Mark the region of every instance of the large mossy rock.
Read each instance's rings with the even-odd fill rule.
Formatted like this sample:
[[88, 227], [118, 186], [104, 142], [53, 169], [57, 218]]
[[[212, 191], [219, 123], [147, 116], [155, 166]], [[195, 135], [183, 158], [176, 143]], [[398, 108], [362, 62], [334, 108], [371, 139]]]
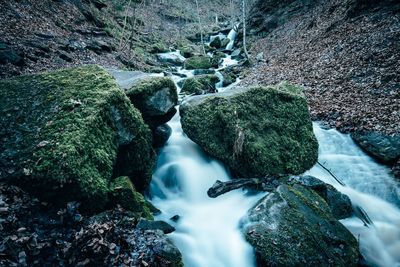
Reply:
[[127, 95], [136, 108], [140, 110], [146, 123], [153, 129], [169, 121], [176, 112], [175, 106], [178, 102], [178, 98], [177, 89], [173, 81], [167, 77], [153, 77], [144, 78], [139, 80], [126, 90]]
[[337, 220], [332, 215], [326, 202], [315, 192], [298, 185], [292, 186], [282, 185], [259, 201], [248, 213], [248, 222], [243, 230], [246, 238], [251, 245], [255, 248], [258, 266], [357, 266], [359, 255], [358, 243], [354, 236]]
[[213, 59], [213, 58], [206, 56], [195, 56], [191, 57], [186, 60], [184, 65], [186, 69], [190, 70], [199, 69], [207, 69], [215, 67], [218, 67], [218, 61]]
[[181, 93], [199, 95], [209, 93], [215, 93], [216, 91], [216, 83], [220, 82], [219, 81], [219, 77], [214, 74], [209, 74], [211, 75], [198, 75], [184, 80], [183, 85], [181, 91]]
[[300, 174], [310, 168], [316, 163], [318, 151], [318, 144], [314, 135], [305, 97], [299, 87], [285, 83], [276, 86], [244, 88], [236, 88], [220, 93], [191, 97], [180, 106], [182, 127], [185, 133], [208, 153], [224, 162], [238, 175], [245, 177], [263, 177], [268, 174]]
[[151, 147], [151, 132], [144, 122], [140, 113], [132, 104], [105, 69], [94, 65], [41, 74], [18, 77], [0, 81], [0, 108], [1, 112], [0, 129], [1, 144], [0, 149], [0, 178], [5, 178], [38, 195], [42, 199], [54, 202], [64, 202], [74, 200], [82, 201], [83, 207], [96, 210], [104, 207], [108, 199], [110, 183], [113, 173], [132, 177], [138, 190], [142, 190], [149, 182], [154, 161], [154, 153]]

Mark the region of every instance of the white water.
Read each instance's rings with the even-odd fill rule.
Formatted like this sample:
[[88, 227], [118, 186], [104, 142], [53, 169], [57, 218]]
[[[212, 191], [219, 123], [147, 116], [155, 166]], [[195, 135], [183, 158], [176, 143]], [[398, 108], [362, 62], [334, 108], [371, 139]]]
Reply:
[[394, 267], [400, 266], [400, 189], [399, 185], [391, 174], [388, 168], [377, 163], [362, 151], [353, 141], [349, 135], [342, 134], [335, 130], [325, 130], [314, 123], [314, 131], [319, 143], [319, 162], [329, 169], [347, 185], [344, 187], [340, 185], [321, 167], [316, 165], [307, 173], [335, 186], [340, 191], [348, 195], [352, 202], [353, 206], [358, 206], [362, 207], [373, 221], [373, 225], [367, 227], [356, 217], [346, 219], [341, 221], [360, 241], [361, 252], [371, 266]]
[[227, 50], [232, 50], [234, 45], [235, 40], [237, 36], [237, 32], [240, 24], [237, 24], [228, 34], [227, 38], [229, 38], [230, 42], [227, 44], [226, 49]]

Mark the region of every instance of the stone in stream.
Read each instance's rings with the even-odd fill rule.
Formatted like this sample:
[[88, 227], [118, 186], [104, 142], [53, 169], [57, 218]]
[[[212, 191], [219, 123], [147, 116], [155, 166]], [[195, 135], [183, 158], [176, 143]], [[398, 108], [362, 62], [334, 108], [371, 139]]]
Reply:
[[173, 65], [178, 65], [176, 66], [182, 65], [185, 61], [185, 57], [184, 57], [178, 52], [171, 52], [169, 53], [163, 53], [157, 54], [157, 58], [160, 62], [165, 63], [169, 63]]
[[172, 131], [171, 127], [167, 124], [164, 124], [159, 126], [154, 130], [153, 135], [153, 147], [158, 148], [163, 147], [168, 140], [172, 133]]
[[318, 143], [314, 135], [306, 100], [300, 87], [287, 83], [282, 83], [276, 86], [260, 87], [236, 88], [220, 93], [191, 97], [184, 101], [180, 107], [182, 128], [186, 134], [209, 154], [219, 159], [229, 166], [236, 175], [243, 177], [263, 177], [267, 175], [284, 174], [300, 174], [312, 167], [317, 162], [318, 150]]
[[200, 69], [207, 69], [215, 67], [218, 67], [218, 61], [208, 56], [195, 56], [188, 58], [185, 62], [184, 67], [189, 70]]
[[221, 40], [219, 36], [217, 36], [213, 39], [214, 40], [210, 42], [210, 46], [218, 49], [221, 48], [222, 44]]
[[249, 212], [242, 230], [247, 240], [255, 249], [258, 266], [332, 266], [357, 266], [359, 259], [359, 249], [357, 240], [340, 222], [333, 217], [325, 201], [315, 192], [300, 185], [289, 186], [281, 185], [277, 189], [260, 200]]
[[192, 77], [185, 80], [184, 81], [182, 85], [181, 93], [186, 94], [192, 94], [199, 95], [209, 93], [215, 93], [216, 91], [216, 85], [219, 81], [219, 80], [218, 76], [214, 75], [197, 75], [199, 76]]
[[147, 230], [160, 230], [164, 233], [166, 234], [171, 233], [175, 231], [175, 228], [169, 224], [163, 221], [154, 221], [141, 218], [138, 223], [136, 227], [138, 228], [136, 229]]
[[83, 208], [93, 210], [102, 209], [107, 202], [112, 176], [130, 176], [137, 190], [143, 190], [149, 183], [154, 162], [154, 154], [151, 144], [151, 131], [144, 122], [140, 113], [131, 103], [110, 74], [104, 68], [94, 65], [89, 65], [83, 67], [61, 70], [49, 73], [22, 76], [0, 81], [0, 108], [1, 112], [0, 129], [1, 142], [0, 147], [0, 177], [20, 186], [44, 200], [61, 204], [71, 201], [81, 201]]
[[175, 105], [177, 105], [178, 100], [177, 89], [173, 81], [167, 77], [159, 77], [149, 76], [141, 79], [137, 79], [134, 83], [131, 83], [129, 88], [125, 90], [126, 94], [136, 108], [140, 110], [146, 123], [153, 129], [167, 122], [173, 117], [176, 112]]

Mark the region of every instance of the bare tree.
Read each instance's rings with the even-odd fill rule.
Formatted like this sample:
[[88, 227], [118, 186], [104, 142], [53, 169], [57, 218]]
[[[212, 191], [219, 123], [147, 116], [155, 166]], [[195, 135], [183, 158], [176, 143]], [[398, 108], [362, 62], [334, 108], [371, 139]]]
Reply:
[[246, 9], [245, 0], [242, 0], [242, 15], [243, 33], [243, 46], [245, 55], [248, 60], [249, 60], [249, 55], [247, 50], [246, 41]]
[[198, 0], [196, 0], [196, 5], [197, 11], [198, 21], [200, 33], [202, 47], [203, 49], [203, 54], [206, 54], [205, 49], [204, 43], [203, 40], [203, 34], [201, 22], [200, 13]]

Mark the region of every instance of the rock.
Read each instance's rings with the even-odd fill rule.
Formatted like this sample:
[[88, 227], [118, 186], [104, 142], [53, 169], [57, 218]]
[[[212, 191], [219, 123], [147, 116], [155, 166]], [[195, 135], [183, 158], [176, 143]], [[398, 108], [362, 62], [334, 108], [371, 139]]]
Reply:
[[392, 171], [395, 177], [396, 177], [400, 179], [400, 158], [394, 165], [392, 169]]
[[121, 205], [124, 208], [135, 213], [137, 218], [143, 217], [149, 219], [154, 219], [151, 212], [149, 206], [144, 198], [140, 193], [136, 191], [130, 179], [126, 176], [123, 176], [116, 178], [112, 181], [110, 189], [110, 200], [114, 205], [117, 204]]
[[23, 54], [21, 54], [10, 48], [5, 44], [4, 43], [0, 43], [0, 64], [3, 64], [10, 63], [17, 66], [23, 66], [25, 63], [25, 61], [22, 55]]
[[72, 62], [73, 60], [72, 56], [68, 53], [61, 51], [57, 52], [59, 53], [59, 57], [64, 60], [68, 62]]
[[154, 43], [151, 47], [151, 48], [150, 52], [153, 53], [162, 53], [169, 52], [169, 49], [164, 45], [166, 44], [160, 43]]
[[230, 40], [229, 38], [224, 38], [223, 40], [222, 38], [221, 44], [221, 48], [224, 48], [229, 44]]
[[352, 216], [353, 212], [352, 204], [350, 198], [346, 195], [340, 192], [335, 188], [331, 185], [324, 182], [312, 176], [307, 175], [305, 176], [296, 177], [295, 180], [304, 186], [314, 191], [322, 197], [327, 203], [330, 208], [333, 215], [338, 220], [347, 218]]
[[164, 233], [166, 234], [171, 233], [175, 231], [175, 228], [173, 227], [169, 224], [163, 221], [156, 221], [148, 220], [141, 218], [143, 219], [140, 219], [136, 227], [138, 228], [136, 229], [147, 230], [160, 230]]
[[0, 109], [2, 115], [0, 121], [0, 134], [2, 141], [0, 145], [0, 154], [1, 164], [0, 179], [5, 178], [40, 197], [44, 201], [53, 202], [62, 204], [71, 201], [81, 201], [84, 209], [97, 210], [103, 208], [107, 202], [111, 177], [115, 176], [132, 176], [136, 188], [141, 191], [149, 183], [154, 162], [154, 154], [151, 144], [151, 131], [144, 122], [140, 113], [132, 104], [105, 69], [94, 64], [82, 67], [62, 70], [50, 73], [22, 76], [0, 81]]
[[126, 94], [131, 101], [141, 112], [146, 123], [148, 123], [152, 129], [169, 121], [176, 112], [175, 105], [177, 105], [178, 101], [177, 89], [173, 81], [167, 77], [149, 77], [147, 78], [139, 79], [132, 87], [126, 90]]
[[316, 193], [299, 185], [290, 186], [282, 185], [259, 201], [248, 213], [247, 222], [243, 229], [246, 239], [255, 249], [258, 266], [329, 266], [333, 264], [340, 266], [357, 266], [359, 255], [358, 243], [354, 236], [337, 220], [333, 216], [325, 201]]
[[154, 130], [153, 137], [153, 147], [158, 148], [162, 147], [165, 145], [169, 138], [172, 133], [172, 131], [171, 127], [167, 124], [164, 124], [159, 126]]
[[218, 49], [221, 48], [222, 42], [221, 44], [221, 40], [219, 36], [217, 36], [210, 42], [210, 46]]
[[181, 93], [199, 95], [209, 93], [214, 93], [216, 92], [216, 88], [215, 84], [219, 82], [219, 80], [218, 76], [214, 75], [198, 75], [184, 80], [183, 87], [182, 85]]
[[103, 0], [90, 0], [90, 2], [94, 4], [96, 8], [101, 9], [107, 7], [107, 3]]
[[[157, 241], [153, 247], [153, 252], [154, 250], [155, 255], [159, 257], [161, 262], [160, 266], [173, 267], [183, 267], [182, 256], [180, 252], [174, 244], [164, 235], [163, 234], [163, 238], [158, 240]], [[168, 263], [163, 263], [166, 262]]]
[[194, 75], [200, 75], [211, 74], [215, 74], [215, 70], [213, 69], [195, 69], [193, 72]]
[[163, 53], [157, 54], [157, 59], [162, 63], [169, 63], [173, 65], [178, 65], [176, 66], [182, 65], [185, 61], [186, 59], [178, 52], [170, 52], [168, 53]]
[[215, 67], [218, 67], [218, 62], [207, 56], [193, 56], [195, 57], [191, 57], [186, 60], [184, 65], [186, 69], [190, 70], [197, 69], [207, 69]]
[[226, 57], [226, 54], [222, 52], [218, 51], [213, 54], [213, 58], [215, 62], [218, 62], [218, 65], [222, 60], [222, 59]]
[[242, 50], [240, 49], [235, 49], [231, 54], [232, 59], [242, 59], [241, 52], [242, 54]]
[[81, 51], [85, 49], [86, 49], [87, 46], [85, 42], [77, 40], [70, 40], [65, 42], [64, 42], [60, 48], [68, 52], [69, 51]]
[[264, 53], [262, 52], [258, 53], [256, 56], [256, 60], [260, 62], [263, 61], [264, 61]]
[[199, 47], [192, 45], [186, 45], [179, 47], [180, 53], [186, 58], [188, 58], [201, 53]]
[[182, 128], [188, 136], [208, 153], [224, 162], [233, 170], [235, 174], [244, 177], [262, 177], [266, 175], [285, 174], [300, 174], [312, 167], [317, 162], [318, 150], [318, 144], [313, 131], [306, 100], [300, 87], [286, 83], [282, 83], [276, 86], [260, 87], [236, 88], [220, 93], [191, 97], [180, 105]]
[[387, 135], [383, 133], [373, 132], [356, 132], [351, 134], [351, 136], [356, 143], [364, 150], [371, 155], [380, 161], [388, 164], [392, 164], [399, 159], [400, 155], [400, 134], [391, 135]]
[[221, 195], [236, 189], [242, 188], [251, 189], [258, 192], [267, 191], [269, 192], [275, 189], [279, 184], [278, 179], [271, 179], [247, 178], [236, 178], [230, 181], [224, 182], [217, 180], [212, 187], [208, 189], [207, 194], [210, 198], [215, 198]]
[[94, 39], [91, 43], [87, 44], [87, 49], [91, 50], [98, 54], [100, 54], [103, 52], [111, 52], [115, 50], [115, 47], [111, 44], [105, 41]]
[[233, 83], [236, 82], [237, 75], [234, 73], [233, 69], [228, 67], [228, 68], [225, 69], [221, 71], [221, 73], [223, 77], [223, 87], [228, 86]]

